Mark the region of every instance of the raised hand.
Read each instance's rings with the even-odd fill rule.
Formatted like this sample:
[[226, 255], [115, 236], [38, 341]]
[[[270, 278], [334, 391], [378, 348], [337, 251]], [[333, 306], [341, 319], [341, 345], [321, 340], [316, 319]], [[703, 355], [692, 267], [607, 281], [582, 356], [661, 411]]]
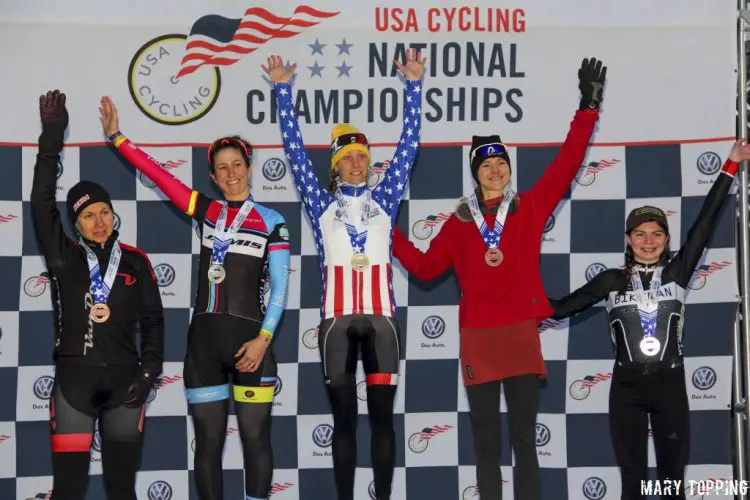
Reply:
[[110, 97], [105, 96], [101, 98], [99, 110], [103, 129], [108, 138], [120, 131], [119, 130], [119, 123], [118, 112]]
[[294, 62], [288, 69], [284, 64], [282, 58], [279, 56], [271, 56], [267, 58], [267, 66], [261, 65], [263, 70], [274, 83], [288, 83], [294, 74], [297, 65]]
[[606, 77], [607, 67], [595, 58], [583, 59], [581, 67], [578, 72], [579, 82], [579, 88], [582, 95], [580, 103], [580, 109], [595, 109], [599, 107], [603, 99], [603, 89]]
[[422, 58], [420, 53], [415, 49], [408, 49], [406, 52], [406, 64], [402, 65], [400, 61], [394, 59], [394, 63], [398, 69], [404, 76], [407, 80], [414, 81], [421, 80], [424, 73], [424, 67], [427, 60], [426, 58]]
[[740, 139], [735, 142], [730, 152], [729, 159], [733, 161], [738, 163], [743, 161], [750, 160], [750, 145], [745, 143], [745, 139]]
[[48, 125], [59, 125], [64, 129], [67, 127], [69, 119], [65, 104], [66, 102], [66, 95], [58, 90], [49, 91], [44, 95], [40, 95], [39, 100], [40, 116], [43, 126]]

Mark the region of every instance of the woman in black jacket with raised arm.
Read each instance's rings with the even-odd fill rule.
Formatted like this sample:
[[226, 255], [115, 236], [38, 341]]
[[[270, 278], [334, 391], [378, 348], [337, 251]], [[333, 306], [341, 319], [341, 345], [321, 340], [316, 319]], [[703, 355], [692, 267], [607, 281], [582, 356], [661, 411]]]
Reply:
[[[108, 191], [96, 183], [82, 180], [67, 193], [67, 212], [79, 235], [79, 241], [73, 241], [65, 234], [56, 201], [57, 169], [68, 119], [64, 94], [55, 91], [39, 97], [42, 127], [31, 192], [31, 212], [42, 254], [50, 274], [55, 320], [55, 377], [50, 402], [50, 416], [53, 481], [52, 500], [84, 500], [86, 491], [95, 421], [100, 421], [103, 479], [108, 500], [136, 500], [135, 482], [140, 463], [146, 400], [156, 378], [162, 371], [164, 344], [163, 308], [156, 279], [146, 253], [120, 242], [118, 232], [113, 229], [114, 212]], [[136, 325], [140, 323], [140, 355], [136, 343]]]
[[622, 482], [622, 500], [641, 499], [641, 481], [647, 479], [647, 431], [650, 416], [657, 461], [658, 479], [680, 481], [680, 491], [674, 496], [661, 498], [684, 498], [684, 472], [689, 456], [689, 410], [682, 349], [682, 336], [686, 289], [705, 249], [716, 219], [726, 198], [741, 161], [750, 159], [750, 147], [737, 141], [706, 197], [699, 215], [689, 231], [685, 242], [673, 258], [669, 258], [669, 227], [665, 213], [657, 207], [645, 206], [632, 210], [627, 219], [625, 265], [622, 269], [606, 269], [574, 292], [558, 300], [551, 300], [554, 310], [554, 317], [559, 319], [575, 315], [605, 299], [615, 357], [609, 400], [610, 432]]

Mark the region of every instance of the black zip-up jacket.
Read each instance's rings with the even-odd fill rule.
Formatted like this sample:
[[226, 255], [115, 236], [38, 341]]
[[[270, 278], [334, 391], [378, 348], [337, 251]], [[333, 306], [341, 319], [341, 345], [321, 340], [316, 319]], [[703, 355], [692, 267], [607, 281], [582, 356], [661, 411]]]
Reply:
[[[131, 365], [140, 363], [143, 369], [156, 377], [161, 373], [164, 353], [164, 330], [163, 307], [155, 275], [146, 254], [137, 248], [120, 243], [122, 254], [116, 278], [107, 302], [112, 313], [107, 322], [99, 324], [89, 319], [89, 311], [94, 302], [90, 290], [89, 270], [85, 250], [65, 234], [56, 201], [57, 166], [62, 148], [64, 131], [47, 124], [40, 137], [31, 195], [31, 211], [38, 241], [50, 275], [51, 290], [55, 319], [56, 340], [53, 359], [99, 366]], [[92, 242], [85, 242], [97, 256], [104, 277], [112, 247], [119, 235], [115, 230], [103, 246]], [[136, 343], [136, 333], [140, 329], [140, 357]]]
[[[575, 315], [605, 299], [610, 333], [617, 364], [648, 374], [666, 368], [674, 368], [683, 365], [682, 338], [686, 289], [704, 252], [714, 224], [731, 186], [738, 164], [728, 160], [705, 198], [700, 212], [688, 233], [686, 240], [674, 257], [665, 265], [662, 272], [655, 336], [661, 343], [660, 352], [653, 356], [647, 356], [641, 352], [639, 345], [644, 336], [638, 309], [637, 297], [633, 292], [631, 281], [621, 269], [609, 269], [601, 272], [585, 285], [558, 300], [549, 299], [554, 308], [553, 318], [559, 319]], [[636, 264], [635, 268], [639, 274], [644, 290], [648, 291], [656, 265]]]

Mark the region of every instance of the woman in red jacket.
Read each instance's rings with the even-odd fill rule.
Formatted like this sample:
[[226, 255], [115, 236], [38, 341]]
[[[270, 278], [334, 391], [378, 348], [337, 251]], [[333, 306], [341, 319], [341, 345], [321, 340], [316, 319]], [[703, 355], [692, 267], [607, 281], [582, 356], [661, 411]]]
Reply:
[[497, 135], [484, 137], [474, 136], [470, 156], [471, 172], [479, 186], [472, 194], [460, 201], [456, 211], [446, 222], [425, 253], [420, 252], [398, 228], [394, 232], [394, 254], [409, 273], [424, 281], [435, 279], [453, 266], [461, 292], [459, 314], [461, 367], [471, 413], [476, 457], [478, 491], [483, 500], [502, 499], [502, 480], [500, 468], [500, 383], [504, 385], [512, 447], [515, 455], [514, 486], [517, 500], [541, 500], [541, 489], [535, 438], [536, 419], [539, 403], [539, 377], [547, 376], [536, 325], [553, 314], [542, 283], [539, 261], [544, 226], [574, 179], [581, 166], [598, 118], [606, 70], [601, 61], [584, 59], [578, 74], [582, 97], [567, 137], [556, 158], [536, 184], [526, 193], [514, 193], [510, 187], [511, 163], [506, 147]]

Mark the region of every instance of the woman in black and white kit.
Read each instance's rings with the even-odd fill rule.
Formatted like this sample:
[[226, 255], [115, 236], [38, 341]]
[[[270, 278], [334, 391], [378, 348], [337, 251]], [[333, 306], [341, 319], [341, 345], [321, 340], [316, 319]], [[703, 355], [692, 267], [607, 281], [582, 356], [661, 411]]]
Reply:
[[661, 498], [684, 498], [684, 472], [689, 456], [689, 410], [682, 347], [682, 335], [686, 290], [695, 269], [703, 254], [716, 219], [723, 205], [738, 169], [738, 162], [750, 159], [750, 147], [738, 141], [732, 148], [730, 155], [706, 197], [698, 217], [687, 234], [687, 239], [673, 258], [669, 257], [669, 227], [665, 213], [657, 207], [645, 206], [632, 210], [627, 219], [625, 264], [623, 268], [605, 270], [577, 290], [559, 300], [552, 300], [555, 319], [570, 317], [605, 299], [615, 356], [615, 361], [609, 399], [610, 433], [622, 481], [622, 500], [641, 499], [641, 480], [647, 479], [647, 431], [650, 417], [657, 462], [657, 473], [660, 480], [680, 480], [682, 487], [677, 495]]

